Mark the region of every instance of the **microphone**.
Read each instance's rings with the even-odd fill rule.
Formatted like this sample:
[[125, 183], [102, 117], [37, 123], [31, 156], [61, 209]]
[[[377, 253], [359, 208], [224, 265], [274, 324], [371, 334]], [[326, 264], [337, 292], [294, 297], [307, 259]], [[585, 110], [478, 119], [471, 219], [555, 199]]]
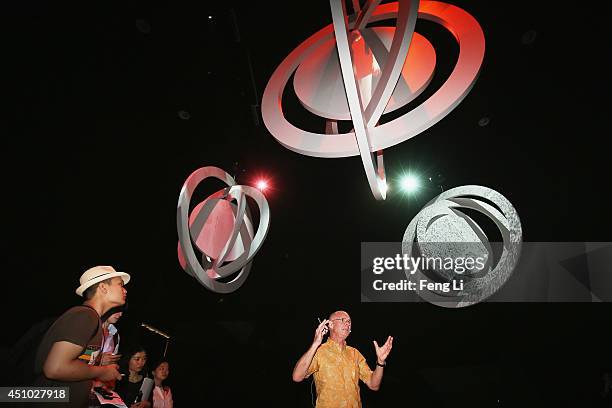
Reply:
[[156, 328], [146, 323], [142, 322], [140, 327], [144, 327], [150, 331], [155, 333], [161, 336], [167, 338], [165, 339], [170, 339], [171, 336]]

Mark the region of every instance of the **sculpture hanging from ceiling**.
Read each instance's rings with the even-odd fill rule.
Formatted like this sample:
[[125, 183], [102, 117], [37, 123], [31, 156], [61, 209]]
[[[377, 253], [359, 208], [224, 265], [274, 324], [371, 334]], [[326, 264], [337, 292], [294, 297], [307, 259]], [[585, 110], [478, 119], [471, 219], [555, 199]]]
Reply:
[[[262, 102], [262, 112], [264, 123], [273, 136], [286, 148], [305, 155], [330, 158], [361, 156], [367, 180], [375, 199], [386, 199], [387, 186], [383, 158], [383, 150], [412, 138], [438, 122], [460, 103], [474, 85], [484, 57], [485, 41], [481, 27], [471, 15], [456, 6], [436, 1], [403, 0], [380, 5], [380, 0], [367, 1], [363, 8], [354, 0], [355, 13], [348, 17], [344, 0], [331, 0], [332, 23], [308, 38], [287, 56], [273, 73], [266, 87]], [[454, 68], [444, 84], [422, 103], [410, 111], [392, 120], [380, 121], [383, 115], [406, 106], [427, 88], [433, 76], [436, 63], [436, 55], [433, 45], [423, 36], [414, 32], [417, 17], [440, 24], [450, 32], [459, 44], [459, 54]], [[295, 127], [283, 114], [283, 93], [292, 75], [295, 94], [304, 108], [325, 120], [325, 133], [315, 133]], [[339, 133], [338, 121], [351, 120], [353, 129], [346, 133]], [[395, 21], [395, 26], [379, 26], [380, 22]]]
[[[231, 293], [243, 285], [249, 273], [253, 258], [262, 246], [270, 225], [270, 212], [268, 203], [264, 195], [254, 187], [238, 185], [228, 173], [219, 168], [210, 166], [197, 169], [186, 180], [181, 190], [177, 207], [178, 253], [179, 262], [184, 270], [209, 290], [219, 293]], [[194, 192], [200, 183], [209, 178], [221, 180], [228, 186], [212, 194], [196, 205], [190, 213], [190, 205]], [[247, 197], [251, 198], [258, 207], [259, 215], [259, 223], [255, 233], [253, 223], [253, 218]]]

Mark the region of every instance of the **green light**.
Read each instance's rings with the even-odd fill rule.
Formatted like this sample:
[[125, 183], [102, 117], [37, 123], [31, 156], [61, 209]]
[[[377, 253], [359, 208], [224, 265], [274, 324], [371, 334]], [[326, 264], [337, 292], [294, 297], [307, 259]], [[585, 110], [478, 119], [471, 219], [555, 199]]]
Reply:
[[420, 184], [419, 180], [416, 176], [412, 175], [404, 175], [400, 181], [400, 186], [403, 191], [408, 193], [412, 193], [416, 192], [419, 188]]

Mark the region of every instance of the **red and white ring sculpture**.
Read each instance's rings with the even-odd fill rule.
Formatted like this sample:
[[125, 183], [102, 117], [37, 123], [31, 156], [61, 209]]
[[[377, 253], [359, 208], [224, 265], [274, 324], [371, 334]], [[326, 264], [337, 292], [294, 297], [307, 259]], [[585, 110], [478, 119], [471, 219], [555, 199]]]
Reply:
[[[238, 185], [232, 177], [220, 168], [208, 166], [197, 169], [186, 180], [181, 190], [177, 207], [178, 253], [179, 262], [184, 270], [209, 290], [219, 293], [231, 293], [238, 289], [245, 281], [248, 276], [252, 263], [252, 259], [261, 247], [269, 229], [270, 215], [268, 203], [264, 195], [258, 190], [250, 186]], [[189, 213], [191, 199], [197, 186], [207, 178], [216, 178], [229, 186], [216, 192], [194, 207], [193, 212]], [[252, 218], [246, 197], [252, 198], [259, 208], [259, 226], [254, 234]], [[201, 253], [197, 256], [196, 249]], [[227, 278], [228, 282], [220, 281]]]
[[[262, 102], [262, 112], [264, 123], [274, 137], [286, 148], [305, 155], [329, 158], [361, 156], [368, 182], [376, 199], [386, 199], [386, 182], [382, 151], [419, 134], [439, 121], [460, 103], [475, 83], [484, 57], [485, 43], [483, 31], [477, 21], [467, 12], [450, 4], [434, 1], [405, 0], [379, 5], [380, 0], [369, 1], [349, 19], [343, 0], [330, 0], [333, 22], [307, 39], [286, 57], [273, 73], [266, 87]], [[417, 17], [440, 24], [450, 32], [459, 44], [459, 55], [455, 67], [444, 84], [424, 102], [404, 115], [379, 125], [382, 115], [400, 108], [416, 98], [427, 86], [433, 76], [436, 58], [433, 46], [422, 36], [414, 32]], [[285, 118], [282, 107], [283, 92], [292, 75], [296, 95], [304, 108], [326, 120], [326, 134], [314, 133], [296, 127]], [[337, 120], [350, 120], [354, 126], [351, 132], [338, 134]], [[368, 24], [385, 20], [396, 20], [395, 27], [367, 27]]]

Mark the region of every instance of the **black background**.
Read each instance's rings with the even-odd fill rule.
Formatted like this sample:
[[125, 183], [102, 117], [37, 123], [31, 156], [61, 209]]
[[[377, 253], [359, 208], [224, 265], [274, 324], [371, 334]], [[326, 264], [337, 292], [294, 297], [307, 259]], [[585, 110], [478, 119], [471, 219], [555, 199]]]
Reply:
[[[3, 235], [3, 346], [5, 352], [33, 322], [58, 314], [81, 300], [74, 293], [81, 272], [96, 264], [108, 264], [133, 275], [128, 288], [130, 309], [119, 325], [126, 342], [146, 342], [153, 356], [161, 351], [164, 343], [137, 327], [143, 321], [170, 333], [171, 381], [178, 407], [195, 403], [211, 406], [310, 406], [310, 382], [293, 384], [290, 376], [294, 363], [310, 344], [317, 318], [345, 308], [354, 320], [350, 343], [360, 349], [373, 366], [375, 355], [371, 341], [395, 335], [394, 347], [380, 392], [362, 389], [363, 406], [595, 406], [601, 386], [600, 372], [610, 366], [610, 304], [479, 304], [462, 310], [448, 310], [427, 304], [361, 304], [359, 296], [359, 258], [361, 241], [399, 241], [411, 218], [442, 189], [474, 183], [498, 190], [514, 204], [521, 218], [525, 241], [610, 241], [608, 120], [609, 75], [607, 21], [599, 7], [543, 2], [452, 2], [470, 12], [481, 23], [486, 39], [486, 54], [479, 79], [464, 101], [444, 119], [415, 138], [384, 151], [388, 177], [393, 184], [407, 168], [423, 176], [426, 186], [417, 196], [405, 196], [392, 188], [386, 202], [377, 202], [370, 193], [359, 157], [321, 160], [285, 150], [269, 133], [256, 113], [268, 78], [287, 54], [309, 36], [331, 22], [328, 2], [276, 3], [98, 2], [94, 5], [26, 1], [2, 5], [5, 116], [8, 125], [2, 137]], [[270, 178], [271, 229], [244, 286], [226, 297], [208, 291], [180, 269], [176, 255], [176, 204], [182, 183], [193, 170], [206, 165], [219, 166], [249, 185], [260, 175]], [[436, 48], [439, 66], [426, 98], [442, 84], [459, 50], [447, 31], [420, 20], [416, 30], [426, 35]], [[301, 109], [288, 90], [286, 115], [296, 122], [323, 132], [322, 123]]]

